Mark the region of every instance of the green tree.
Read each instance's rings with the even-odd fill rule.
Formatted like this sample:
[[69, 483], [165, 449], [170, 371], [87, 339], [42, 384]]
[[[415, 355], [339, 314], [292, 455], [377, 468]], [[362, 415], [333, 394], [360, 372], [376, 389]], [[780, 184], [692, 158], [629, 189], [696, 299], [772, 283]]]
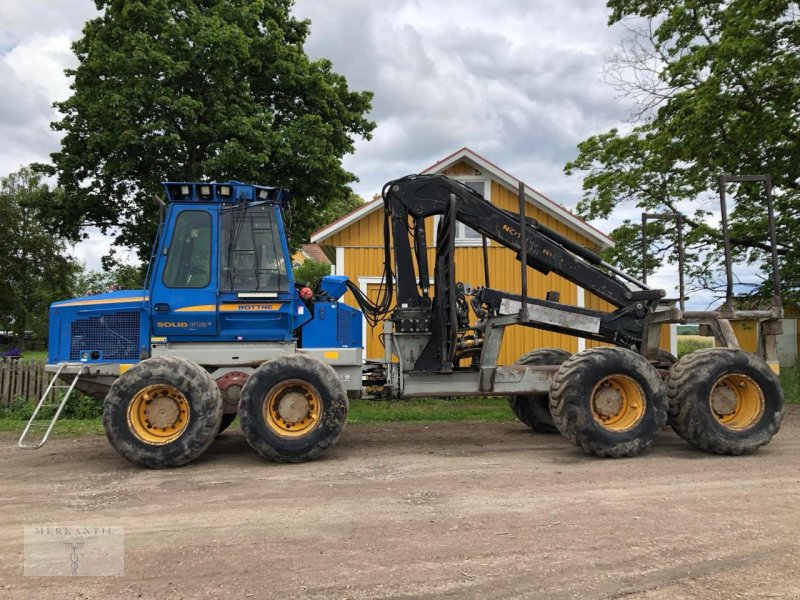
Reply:
[[316, 225], [315, 230], [321, 226], [326, 225], [358, 208], [364, 204], [364, 200], [357, 194], [352, 192], [346, 197], [341, 199], [337, 199], [329, 204], [320, 214], [320, 218]]
[[330, 274], [332, 265], [311, 259], [307, 259], [300, 265], [294, 269], [294, 273], [295, 281], [306, 284], [316, 291], [318, 291], [321, 278]]
[[95, 0], [102, 15], [86, 23], [82, 38], [72, 45], [79, 65], [66, 73], [74, 78], [72, 97], [55, 105], [65, 117], [52, 127], [63, 134], [61, 150], [53, 154], [51, 172], [56, 174], [63, 193], [49, 214], [62, 233], [76, 239], [85, 225], [97, 225], [103, 232], [119, 227], [115, 245], [135, 248], [143, 262], [148, 259], [158, 213], [151, 197], [161, 192], [161, 180], [239, 180], [289, 187], [294, 197], [292, 247], [296, 246], [318, 225], [320, 214], [332, 204], [347, 200], [355, 176], [342, 168], [341, 157], [353, 151], [355, 136], [369, 137], [375, 125], [364, 116], [370, 110], [372, 93], [350, 91], [345, 78], [333, 71], [329, 60], [311, 60], [302, 49], [311, 23], [291, 16], [292, 0]]
[[109, 270], [81, 270], [76, 272], [73, 287], [73, 296], [83, 296], [101, 293], [114, 289], [127, 290], [141, 289], [144, 285], [144, 275], [141, 266], [121, 264]]
[[[800, 28], [798, 3], [781, 0], [610, 0], [610, 24], [625, 22], [632, 34], [610, 62], [609, 71], [621, 93], [637, 101], [630, 129], [623, 132], [616, 129], [591, 137], [580, 144], [578, 157], [564, 167], [567, 173], [583, 172], [584, 196], [578, 211], [588, 218], [606, 218], [622, 203], [632, 203], [643, 211], [659, 212], [690, 208], [687, 232], [687, 253], [696, 287], [713, 288], [720, 282], [716, 276], [720, 263], [721, 231], [707, 220], [710, 205], [716, 205], [718, 174], [770, 174], [775, 184], [778, 219], [778, 241], [784, 290], [794, 294], [800, 290], [800, 127]], [[766, 251], [770, 249], [763, 190], [750, 183], [731, 188], [731, 233], [737, 260], [761, 266], [765, 279], [770, 271]], [[641, 238], [638, 223], [627, 222], [611, 234], [618, 244], [608, 257], [633, 273], [640, 274]], [[652, 271], [666, 259], [673, 260], [674, 228], [654, 223], [647, 234], [654, 242], [654, 254], [647, 267]], [[756, 292], [769, 293], [768, 279]]]
[[43, 227], [40, 207], [46, 205], [54, 196], [50, 189], [41, 181], [41, 175], [26, 167], [0, 180], [0, 288], [0, 329], [12, 332], [20, 350], [24, 350], [26, 339], [25, 332], [31, 331], [37, 339], [46, 339], [48, 307], [51, 302], [68, 297], [71, 290], [72, 279], [77, 267], [68, 255], [66, 242]]

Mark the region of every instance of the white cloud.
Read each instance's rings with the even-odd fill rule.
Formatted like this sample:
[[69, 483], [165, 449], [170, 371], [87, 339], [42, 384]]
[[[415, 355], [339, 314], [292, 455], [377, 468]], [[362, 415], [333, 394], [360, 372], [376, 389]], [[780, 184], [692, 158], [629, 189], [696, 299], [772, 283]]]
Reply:
[[[312, 19], [311, 34], [306, 47], [311, 56], [331, 58], [335, 70], [345, 75], [352, 88], [374, 90], [372, 118], [379, 124], [371, 141], [357, 140], [355, 154], [345, 158], [345, 166], [362, 180], [353, 187], [369, 199], [387, 180], [422, 169], [462, 146], [469, 146], [560, 203], [573, 208], [580, 196], [580, 180], [563, 175], [563, 164], [575, 156], [576, 144], [587, 136], [620, 124], [629, 110], [600, 79], [603, 62], [623, 33], [607, 26], [608, 11], [603, 0], [507, 0], [501, 6], [481, 0], [442, 1], [398, 0], [378, 3], [373, 0], [297, 0], [295, 14]], [[76, 63], [69, 46], [79, 35], [86, 20], [98, 15], [93, 3], [70, 0], [6, 0], [0, 4], [0, 86], [14, 93], [0, 95], [0, 172], [9, 172], [30, 161], [45, 161], [58, 146], [58, 137], [48, 126], [57, 117], [50, 104], [67, 96], [70, 85], [62, 70]], [[92, 264], [105, 245], [94, 239], [79, 245], [75, 252]]]

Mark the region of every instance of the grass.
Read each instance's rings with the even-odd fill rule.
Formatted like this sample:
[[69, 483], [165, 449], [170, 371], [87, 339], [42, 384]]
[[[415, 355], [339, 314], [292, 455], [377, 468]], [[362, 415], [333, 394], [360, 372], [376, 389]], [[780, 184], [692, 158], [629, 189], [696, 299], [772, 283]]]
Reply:
[[780, 378], [784, 394], [785, 401], [789, 403], [796, 403], [800, 404], [800, 366], [796, 366], [792, 368], [782, 368], [780, 374]]
[[506, 397], [494, 398], [462, 398], [452, 399], [426, 398], [396, 401], [382, 401], [352, 400], [347, 422], [363, 424], [394, 422], [474, 421], [491, 422], [513, 421], [515, 418], [509, 407]]
[[695, 335], [678, 335], [677, 338], [678, 358], [702, 348], [709, 348], [713, 346], [714, 338], [710, 337]]
[[[368, 424], [398, 422], [461, 422], [468, 421], [491, 422], [512, 422], [515, 418], [508, 405], [507, 400], [503, 398], [470, 398], [444, 399], [432, 398], [391, 401], [351, 400], [347, 423], [358, 424]], [[54, 430], [52, 435], [75, 436], [101, 435], [104, 433], [100, 416], [92, 418], [71, 418], [67, 416], [60, 419]], [[14, 412], [6, 409], [4, 415], [0, 416], [0, 432], [21, 432], [30, 413], [29, 408], [19, 408]], [[238, 420], [232, 424], [232, 428], [238, 427]]]
[[[85, 419], [64, 418], [59, 420], [50, 436], [80, 437], [94, 435], [103, 435], [104, 431], [101, 418]], [[26, 421], [22, 419], [11, 417], [0, 417], [0, 432], [12, 432], [20, 435], [25, 426]], [[44, 431], [45, 422], [43, 421], [39, 427], [38, 423], [34, 431], [31, 435], [38, 439]]]

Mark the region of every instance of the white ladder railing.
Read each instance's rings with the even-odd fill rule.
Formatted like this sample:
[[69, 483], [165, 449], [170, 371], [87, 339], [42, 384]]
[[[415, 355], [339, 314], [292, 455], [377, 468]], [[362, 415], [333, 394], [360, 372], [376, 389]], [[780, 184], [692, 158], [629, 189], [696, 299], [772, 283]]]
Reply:
[[[62, 371], [67, 363], [62, 363], [54, 375], [35, 408], [34, 411], [20, 437], [18, 443], [19, 447], [25, 449], [37, 449], [42, 447], [46, 442], [55, 425], [58, 420], [63, 409], [76, 386], [81, 374], [81, 369], [76, 373], [72, 381], [69, 385], [62, 385], [58, 383]], [[37, 417], [40, 411], [44, 407], [50, 408], [57, 407], [56, 411], [51, 419], [45, 432], [41, 439], [37, 442], [29, 442], [26, 440]], [[61, 400], [48, 403], [47, 401], [52, 390], [63, 390], [66, 389], [66, 392]]]

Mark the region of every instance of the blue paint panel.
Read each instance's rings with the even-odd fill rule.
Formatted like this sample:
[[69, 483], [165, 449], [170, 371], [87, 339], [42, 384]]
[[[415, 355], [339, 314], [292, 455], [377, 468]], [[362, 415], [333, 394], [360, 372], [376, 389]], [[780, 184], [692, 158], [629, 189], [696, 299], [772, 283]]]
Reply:
[[362, 336], [362, 315], [360, 311], [341, 303], [317, 301], [314, 305], [314, 319], [305, 325], [302, 330], [302, 348], [330, 348], [337, 347], [358, 348], [363, 347]]
[[348, 277], [341, 275], [331, 275], [322, 277], [320, 285], [320, 289], [331, 297], [338, 300], [346, 293], [347, 289], [346, 283], [347, 285]]
[[112, 292], [53, 303], [50, 308], [48, 356], [48, 362], [77, 361], [91, 363], [112, 362], [135, 363], [147, 349], [149, 341], [148, 321], [146, 309], [146, 293], [142, 290]]

